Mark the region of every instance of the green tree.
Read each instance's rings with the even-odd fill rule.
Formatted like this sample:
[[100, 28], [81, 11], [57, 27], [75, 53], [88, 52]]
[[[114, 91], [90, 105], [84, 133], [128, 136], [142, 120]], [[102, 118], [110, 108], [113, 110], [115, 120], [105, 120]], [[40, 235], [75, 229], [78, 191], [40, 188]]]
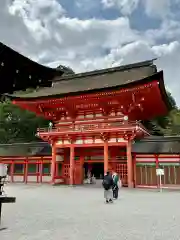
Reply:
[[[179, 111], [175, 100], [172, 96], [170, 92], [167, 92], [168, 97], [172, 107], [172, 110], [165, 116], [161, 116], [149, 121], [142, 121], [142, 122], [152, 135], [161, 135], [159, 136], [166, 135], [174, 135], [179, 133], [175, 131], [178, 129], [180, 129], [180, 118], [178, 118], [178, 115]], [[175, 121], [176, 118], [176, 123]], [[176, 124], [176, 128], [175, 126]]]
[[37, 141], [39, 140], [36, 136], [36, 134], [37, 128], [42, 127], [42, 128], [48, 126], [48, 121], [42, 118], [36, 116], [35, 114], [25, 110], [23, 110], [17, 106], [12, 104], [10, 101], [5, 101], [1, 103], [0, 104], [0, 143], [4, 143], [23, 142]]
[[168, 118], [169, 116], [169, 122], [165, 129], [164, 130], [164, 135], [180, 135], [180, 110], [178, 109], [174, 109], [169, 113]]
[[72, 68], [71, 68], [67, 66], [65, 66], [59, 65], [57, 68], [57, 70], [63, 70], [63, 72], [64, 72], [62, 76], [65, 77], [63, 76], [71, 75], [75, 74], [75, 73]]

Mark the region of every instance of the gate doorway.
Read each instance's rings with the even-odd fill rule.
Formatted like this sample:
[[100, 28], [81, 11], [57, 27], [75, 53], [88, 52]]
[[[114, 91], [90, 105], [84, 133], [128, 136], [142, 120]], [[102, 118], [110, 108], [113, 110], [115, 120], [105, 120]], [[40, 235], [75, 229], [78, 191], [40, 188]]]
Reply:
[[103, 179], [104, 173], [104, 164], [102, 163], [93, 163], [92, 166], [92, 175], [97, 179]]
[[91, 174], [91, 176], [93, 176], [97, 179], [103, 179], [104, 173], [104, 163], [84, 163], [84, 170], [85, 180], [88, 176], [88, 172], [92, 173]]

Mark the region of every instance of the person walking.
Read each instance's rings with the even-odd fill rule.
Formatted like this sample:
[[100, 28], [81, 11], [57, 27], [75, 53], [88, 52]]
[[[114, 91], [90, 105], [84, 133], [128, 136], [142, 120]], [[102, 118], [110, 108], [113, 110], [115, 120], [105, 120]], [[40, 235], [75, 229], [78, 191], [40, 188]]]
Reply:
[[88, 170], [87, 176], [88, 180], [88, 184], [92, 184], [92, 174], [90, 170]]
[[113, 197], [114, 199], [118, 199], [119, 188], [118, 184], [120, 180], [118, 175], [115, 171], [112, 176], [113, 180]]
[[112, 203], [113, 201], [113, 190], [112, 192], [113, 184], [114, 184], [112, 176], [109, 171], [105, 174], [102, 184], [104, 189], [104, 197], [106, 201], [106, 203]]
[[53, 125], [53, 123], [51, 122], [49, 122], [49, 128], [48, 126], [49, 131], [52, 131]]

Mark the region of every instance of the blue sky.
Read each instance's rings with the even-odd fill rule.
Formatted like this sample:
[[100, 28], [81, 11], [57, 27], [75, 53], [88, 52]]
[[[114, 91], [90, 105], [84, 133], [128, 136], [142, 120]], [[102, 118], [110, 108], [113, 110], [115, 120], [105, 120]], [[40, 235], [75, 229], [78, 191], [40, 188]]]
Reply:
[[[83, 20], [93, 18], [112, 20], [124, 16], [116, 6], [113, 6], [108, 8], [104, 7], [102, 1], [98, 0], [84, 0], [80, 1], [64, 0], [59, 0], [59, 2], [67, 12], [67, 16], [71, 18], [78, 18]], [[148, 28], [152, 29], [153, 28], [157, 28], [161, 25], [161, 20], [158, 18], [152, 18], [148, 16], [145, 12], [144, 6], [143, 6], [142, 2], [139, 2], [138, 7], [131, 13], [133, 14], [128, 15], [132, 27], [141, 31], [145, 30]]]
[[153, 58], [159, 58], [156, 62], [158, 68], [164, 70], [166, 87], [171, 91], [177, 102], [180, 106], [180, 86], [179, 82], [180, 70], [179, 66], [180, 60], [180, 0], [22, 0], [7, 0], [5, 1], [0, 1], [0, 41], [38, 62], [54, 67], [62, 64], [70, 66], [77, 72], [79, 72], [131, 63], [133, 62], [147, 60]]

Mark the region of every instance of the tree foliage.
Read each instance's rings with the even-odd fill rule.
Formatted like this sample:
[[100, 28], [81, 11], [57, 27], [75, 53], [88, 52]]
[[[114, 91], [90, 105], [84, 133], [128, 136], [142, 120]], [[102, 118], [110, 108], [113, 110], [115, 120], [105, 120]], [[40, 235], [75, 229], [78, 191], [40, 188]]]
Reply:
[[174, 109], [170, 112], [168, 116], [169, 120], [168, 124], [164, 130], [164, 132], [163, 130], [164, 135], [180, 135], [180, 110], [176, 108]]
[[24, 142], [37, 141], [38, 139], [36, 135], [37, 128], [42, 127], [47, 127], [48, 125], [48, 121], [42, 118], [36, 116], [35, 114], [25, 110], [23, 110], [18, 107], [14, 105], [9, 101], [5, 101], [1, 103], [0, 104], [0, 143]]
[[158, 117], [150, 121], [146, 121], [142, 122], [152, 135], [179, 135], [180, 133], [180, 111], [177, 106], [176, 103], [175, 99], [172, 97], [171, 93], [167, 92], [167, 94], [169, 98], [169, 102], [171, 103], [172, 109], [168, 114], [169, 115]]
[[65, 76], [75, 74], [75, 73], [72, 68], [68, 67], [70, 66], [64, 66], [60, 65], [56, 68], [62, 70], [64, 71], [62, 72], [64, 72], [62, 76], [64, 77]]

